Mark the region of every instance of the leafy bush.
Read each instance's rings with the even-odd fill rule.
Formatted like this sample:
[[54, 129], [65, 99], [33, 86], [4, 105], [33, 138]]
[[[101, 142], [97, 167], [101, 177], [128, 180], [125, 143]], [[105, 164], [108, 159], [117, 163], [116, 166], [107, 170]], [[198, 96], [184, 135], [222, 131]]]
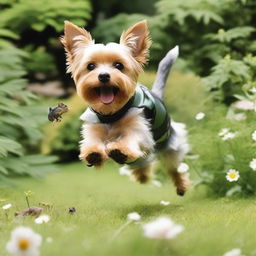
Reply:
[[26, 63], [29, 73], [29, 77], [34, 79], [38, 76], [34, 74], [39, 72], [43, 73], [45, 78], [53, 78], [58, 75], [56, 66], [61, 55], [62, 56], [61, 61], [63, 62], [63, 70], [59, 70], [65, 74], [64, 65], [64, 52], [62, 49], [62, 55], [59, 52], [60, 45], [58, 41], [58, 38], [64, 26], [64, 20], [69, 20], [80, 26], [84, 26], [90, 17], [91, 6], [89, 0], [64, 0], [60, 1], [44, 0], [16, 0], [18, 1], [1, 0], [0, 3], [1, 12], [0, 19], [0, 35], [11, 37], [12, 41], [19, 47], [23, 48], [28, 54], [28, 63]]
[[64, 20], [68, 19], [78, 25], [83, 26], [86, 20], [90, 19], [90, 2], [83, 0], [63, 0], [58, 2], [50, 0], [20, 0], [16, 1], [1, 1], [0, 4], [3, 8], [1, 11], [0, 21], [1, 27], [7, 28], [14, 32], [18, 34], [30, 29], [40, 32], [44, 30], [48, 27], [52, 27], [55, 31], [60, 32], [63, 30], [63, 24]]
[[[227, 108], [218, 106], [214, 111], [206, 112], [206, 117], [198, 122], [191, 131], [191, 137], [190, 139], [193, 146], [193, 153], [199, 157], [194, 160], [188, 160], [195, 170], [200, 178], [199, 184], [205, 184], [211, 191], [214, 195], [221, 196], [230, 196], [235, 194], [246, 195], [256, 195], [255, 185], [256, 187], [256, 165], [253, 169], [250, 165], [251, 161], [256, 158], [255, 152], [256, 148], [256, 143], [255, 139], [253, 140], [252, 135], [255, 130], [255, 125], [254, 121], [255, 113], [250, 111], [245, 113], [231, 114], [229, 110], [227, 115]], [[233, 168], [239, 172], [240, 178], [236, 181], [231, 182], [226, 179], [227, 171]], [[246, 116], [246, 120], [235, 120], [238, 119], [244, 119]]]
[[66, 122], [58, 129], [58, 133], [56, 137], [52, 140], [49, 146], [50, 146], [51, 150], [51, 154], [58, 155], [59, 161], [71, 161], [78, 160], [79, 150], [80, 132], [82, 123], [79, 117], [81, 114], [80, 112], [75, 114]]
[[49, 157], [38, 154], [38, 143], [42, 136], [39, 127], [45, 122], [47, 113], [45, 113], [45, 109], [41, 107], [33, 94], [24, 89], [27, 85], [26, 79], [20, 78], [26, 74], [23, 65], [23, 59], [28, 56], [22, 51], [7, 43], [7, 41], [0, 40], [0, 124], [0, 181], [6, 181], [6, 177], [10, 177], [14, 175], [25, 175], [40, 176], [44, 172], [53, 170], [52, 162], [56, 160], [56, 157]]

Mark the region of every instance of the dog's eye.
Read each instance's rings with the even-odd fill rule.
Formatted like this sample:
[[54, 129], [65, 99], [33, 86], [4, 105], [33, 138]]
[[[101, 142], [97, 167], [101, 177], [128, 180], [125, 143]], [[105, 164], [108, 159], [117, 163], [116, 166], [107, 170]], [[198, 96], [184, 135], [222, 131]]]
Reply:
[[120, 70], [123, 70], [124, 69], [124, 65], [123, 64], [119, 62], [115, 62], [113, 65], [114, 67]]
[[96, 66], [94, 65], [96, 64], [90, 63], [87, 65], [87, 69], [91, 71], [92, 70], [94, 70]]

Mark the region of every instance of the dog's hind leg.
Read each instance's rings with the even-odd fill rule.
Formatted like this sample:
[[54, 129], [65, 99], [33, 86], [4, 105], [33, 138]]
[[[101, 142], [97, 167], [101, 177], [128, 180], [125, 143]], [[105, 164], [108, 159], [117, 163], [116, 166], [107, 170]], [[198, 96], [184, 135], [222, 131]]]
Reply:
[[143, 184], [149, 181], [152, 176], [153, 170], [153, 163], [151, 163], [145, 166], [136, 168], [132, 170], [132, 175], [135, 179], [137, 181], [142, 184]]
[[180, 161], [179, 157], [179, 153], [174, 151], [169, 150], [165, 152], [163, 156], [164, 157], [163, 160], [169, 176], [170, 176], [176, 188], [176, 191], [178, 195], [183, 196], [187, 190], [190, 184], [189, 178], [189, 174], [187, 173], [180, 173], [177, 171]]

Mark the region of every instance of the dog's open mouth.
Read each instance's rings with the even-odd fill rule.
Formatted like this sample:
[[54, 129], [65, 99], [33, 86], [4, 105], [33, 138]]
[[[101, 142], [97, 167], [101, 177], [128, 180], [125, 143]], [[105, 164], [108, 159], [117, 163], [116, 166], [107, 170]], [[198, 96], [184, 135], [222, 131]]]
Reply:
[[101, 86], [94, 88], [94, 89], [99, 97], [102, 103], [107, 104], [109, 104], [113, 102], [116, 94], [118, 93], [119, 89], [115, 86]]

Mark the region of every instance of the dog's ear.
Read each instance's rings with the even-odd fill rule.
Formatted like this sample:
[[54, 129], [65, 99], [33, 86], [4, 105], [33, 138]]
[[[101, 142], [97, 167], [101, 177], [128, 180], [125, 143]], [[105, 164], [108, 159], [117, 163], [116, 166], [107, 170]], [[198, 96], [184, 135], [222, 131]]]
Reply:
[[149, 37], [149, 33], [146, 20], [137, 23], [131, 27], [126, 31], [123, 32], [120, 39], [120, 44], [122, 44], [126, 46], [130, 49], [131, 52], [133, 57], [141, 64], [145, 64], [148, 60], [149, 48], [151, 44], [151, 41]]
[[70, 65], [75, 56], [77, 52], [76, 50], [81, 47], [85, 48], [86, 47], [91, 44], [94, 44], [94, 41], [91, 36], [89, 32], [88, 32], [84, 29], [79, 27], [68, 21], [64, 21], [64, 34], [65, 35], [60, 38], [61, 42], [64, 46], [67, 56], [67, 61], [68, 65]]

